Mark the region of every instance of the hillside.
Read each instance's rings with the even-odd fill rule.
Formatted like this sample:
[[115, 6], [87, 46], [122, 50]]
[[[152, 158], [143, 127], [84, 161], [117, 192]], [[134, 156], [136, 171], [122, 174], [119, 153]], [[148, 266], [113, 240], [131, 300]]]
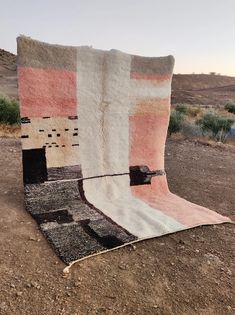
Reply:
[[2, 49], [0, 49], [0, 95], [6, 95], [13, 98], [17, 98], [17, 85], [16, 64], [16, 56]]
[[[176, 74], [173, 76], [172, 89], [172, 104], [181, 103], [208, 105], [222, 105], [229, 100], [235, 100], [235, 77], [224, 76], [220, 75], [192, 74]], [[2, 49], [0, 49], [0, 95], [6, 95], [10, 97], [17, 98], [17, 86], [16, 63], [16, 56], [13, 54]]]
[[172, 104], [179, 103], [197, 104], [204, 105], [223, 105], [226, 101], [231, 100], [235, 100], [235, 77], [224, 76], [220, 75], [194, 74], [178, 74], [173, 76], [172, 89]]

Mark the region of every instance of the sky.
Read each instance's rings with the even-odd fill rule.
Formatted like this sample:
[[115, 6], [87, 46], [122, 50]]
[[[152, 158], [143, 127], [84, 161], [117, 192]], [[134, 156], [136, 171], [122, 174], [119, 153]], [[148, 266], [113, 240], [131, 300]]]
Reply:
[[35, 39], [51, 43], [79, 46], [86, 45], [105, 50], [118, 49], [128, 53], [146, 56], [162, 56], [172, 54], [176, 58], [174, 73], [205, 73], [214, 72], [226, 75], [235, 76], [235, 0], [13, 0], [0, 0], [0, 48], [16, 53], [16, 37], [21, 34], [28, 36]]

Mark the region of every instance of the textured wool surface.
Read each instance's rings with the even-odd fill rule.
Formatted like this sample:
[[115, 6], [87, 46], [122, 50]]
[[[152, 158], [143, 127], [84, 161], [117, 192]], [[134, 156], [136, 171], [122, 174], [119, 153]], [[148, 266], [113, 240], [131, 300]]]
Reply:
[[164, 171], [164, 153], [170, 110], [171, 83], [174, 61], [173, 56], [159, 57], [144, 57], [130, 55], [116, 50], [104, 51], [86, 47], [67, 47], [43, 43], [22, 36], [17, 39], [18, 49], [18, 73], [22, 131], [23, 168], [26, 208], [39, 224], [42, 231], [60, 258], [68, 264], [74, 261], [140, 240], [151, 238], [205, 224], [216, 224], [230, 221], [230, 219], [208, 209], [187, 201], [171, 193], [168, 188], [166, 175]]

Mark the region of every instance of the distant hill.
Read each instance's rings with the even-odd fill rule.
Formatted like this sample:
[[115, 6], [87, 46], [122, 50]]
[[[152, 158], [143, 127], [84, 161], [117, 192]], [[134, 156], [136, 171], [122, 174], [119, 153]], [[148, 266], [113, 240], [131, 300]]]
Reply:
[[17, 98], [17, 85], [16, 64], [16, 56], [2, 49], [0, 49], [0, 95], [5, 95], [10, 97]]
[[222, 105], [230, 100], [235, 100], [235, 77], [224, 76], [220, 75], [194, 74], [178, 74], [173, 76], [172, 89], [172, 104], [179, 103], [197, 104], [204, 105]]
[[[172, 89], [172, 104], [183, 103], [205, 105], [222, 105], [229, 100], [235, 100], [235, 77], [224, 76], [220, 75], [192, 74], [176, 74], [173, 76]], [[15, 55], [0, 48], [0, 95], [4, 95], [18, 99], [17, 90], [16, 59]]]

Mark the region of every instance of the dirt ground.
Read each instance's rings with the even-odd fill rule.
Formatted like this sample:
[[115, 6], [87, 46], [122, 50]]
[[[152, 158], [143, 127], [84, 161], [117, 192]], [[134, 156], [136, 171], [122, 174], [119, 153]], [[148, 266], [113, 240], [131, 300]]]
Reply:
[[[235, 264], [234, 250], [235, 236], [233, 223], [214, 226], [205, 226], [142, 242], [86, 260], [73, 266], [67, 276], [62, 271], [65, 266], [56, 256], [41, 234], [32, 218], [24, 211], [21, 163], [21, 150], [19, 140], [1, 138], [0, 143], [0, 212], [0, 314], [15, 315], [81, 315], [92, 314], [145, 315], [168, 315], [172, 314], [183, 315], [219, 315], [235, 313], [235, 284], [234, 280]], [[166, 167], [171, 190], [184, 198], [215, 210], [234, 219], [235, 197], [235, 152], [223, 147], [212, 147], [193, 142], [178, 140], [171, 140], [167, 142]]]

